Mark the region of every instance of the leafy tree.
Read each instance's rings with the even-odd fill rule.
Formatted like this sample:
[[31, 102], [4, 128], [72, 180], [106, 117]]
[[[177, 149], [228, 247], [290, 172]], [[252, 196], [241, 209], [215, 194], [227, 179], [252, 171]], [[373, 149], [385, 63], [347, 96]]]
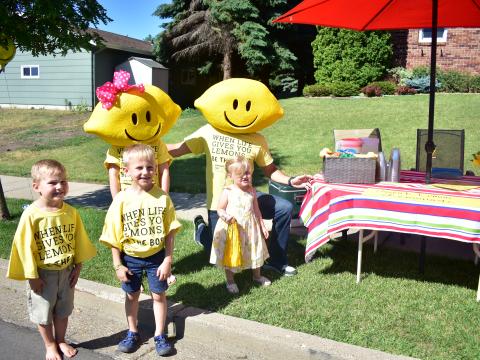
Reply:
[[359, 32], [351, 30], [323, 27], [319, 27], [317, 37], [312, 44], [314, 60], [315, 74], [315, 78], [318, 83], [326, 83], [334, 81], [347, 81], [354, 82], [358, 87], [362, 87], [369, 83], [382, 77], [386, 72], [389, 67], [393, 52], [390, 33], [381, 31]]
[[105, 10], [96, 0], [1, 0], [0, 5], [0, 46], [6, 46], [8, 39], [12, 39], [19, 50], [26, 51], [31, 51], [34, 56], [58, 53], [65, 54], [69, 50], [92, 49], [92, 40], [97, 44], [101, 43], [101, 39], [96, 33], [86, 31], [91, 26], [96, 26], [101, 22], [105, 24], [111, 20], [107, 15]]
[[300, 72], [305, 72], [309, 67], [299, 61], [298, 56], [289, 49], [291, 44], [299, 43], [297, 33], [301, 32], [305, 40], [303, 44], [306, 48], [313, 37], [313, 33], [304, 28], [299, 30], [295, 25], [274, 24], [270, 21], [295, 4], [284, 0], [195, 0], [189, 1], [175, 0], [170, 4], [160, 5], [154, 14], [165, 19], [170, 17], [174, 20], [166, 25], [166, 30], [157, 43], [158, 54], [164, 63], [183, 63], [196, 64], [201, 74], [221, 67], [224, 79], [246, 73], [250, 76], [265, 81], [277, 79], [279, 84], [289, 76], [293, 78]]
[[[17, 48], [23, 51], [31, 51], [34, 56], [60, 52], [64, 54], [69, 50], [79, 50], [83, 48], [88, 49], [92, 47], [91, 41], [94, 40], [97, 44], [101, 42], [101, 38], [97, 35], [86, 30], [92, 25], [97, 25], [101, 20], [104, 24], [112, 20], [106, 15], [106, 11], [96, 0], [34, 0], [30, 1], [24, 0], [1, 0], [0, 5], [0, 46], [6, 48], [9, 39], [13, 40]], [[3, 188], [0, 181], [0, 219], [8, 219], [10, 216], [5, 199]]]

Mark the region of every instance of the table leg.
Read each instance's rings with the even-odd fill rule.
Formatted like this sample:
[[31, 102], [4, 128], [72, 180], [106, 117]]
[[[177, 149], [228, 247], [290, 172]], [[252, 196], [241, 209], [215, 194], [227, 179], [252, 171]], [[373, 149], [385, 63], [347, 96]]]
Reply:
[[425, 263], [426, 247], [426, 236], [421, 236], [420, 257], [419, 255], [419, 272], [420, 274], [424, 274]]
[[374, 253], [378, 252], [377, 251], [378, 243], [378, 231], [374, 230], [375, 231], [374, 240]]
[[357, 284], [360, 283], [361, 279], [361, 272], [362, 258], [363, 238], [363, 230], [362, 228], [359, 232], [358, 243], [357, 263], [357, 273], [356, 282]]
[[478, 243], [474, 243], [473, 246], [473, 250], [475, 254], [474, 264], [477, 265], [480, 257], [480, 247]]
[[480, 275], [479, 278], [479, 283], [477, 293], [477, 298], [476, 300], [480, 302]]

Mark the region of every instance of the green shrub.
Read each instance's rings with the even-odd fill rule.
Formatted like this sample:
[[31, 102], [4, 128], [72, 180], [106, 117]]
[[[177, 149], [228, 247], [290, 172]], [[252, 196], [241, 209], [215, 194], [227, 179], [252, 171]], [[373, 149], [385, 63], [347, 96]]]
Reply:
[[360, 32], [349, 30], [324, 27], [319, 27], [317, 36], [312, 44], [315, 72], [315, 78], [318, 83], [329, 83], [339, 81], [347, 81], [355, 83], [358, 89], [377, 79], [381, 79], [389, 67], [393, 52], [391, 41], [391, 34], [384, 31], [372, 31]]
[[470, 74], [458, 71], [452, 70], [443, 70], [438, 72], [437, 77], [442, 85], [440, 90], [447, 92], [460, 92], [465, 93], [469, 91], [469, 87], [472, 76]]
[[376, 86], [380, 88], [383, 95], [393, 95], [395, 92], [396, 87], [395, 83], [394, 83], [390, 81], [378, 81], [376, 82], [371, 83], [368, 85], [375, 86]]
[[470, 82], [469, 89], [470, 92], [479, 93], [480, 91], [480, 75], [473, 75], [471, 78]]
[[335, 81], [337, 82], [332, 82], [330, 85], [332, 95], [338, 97], [344, 97], [355, 96], [359, 94], [359, 88], [355, 83], [347, 81]]
[[402, 67], [396, 67], [389, 70], [388, 71], [388, 72], [392, 77], [397, 84], [400, 85], [405, 86], [405, 81], [413, 78], [413, 71]]
[[315, 84], [313, 85], [308, 85], [303, 88], [303, 95], [308, 97], [312, 97], [329, 96], [333, 93], [329, 85], [323, 84]]
[[397, 95], [413, 95], [417, 93], [418, 92], [414, 89], [408, 86], [403, 85], [399, 85], [396, 89], [395, 92]]
[[415, 78], [420, 78], [431, 75], [430, 74], [430, 67], [426, 66], [417, 66], [419, 67], [414, 67], [412, 70], [412, 79]]
[[[430, 88], [430, 76], [426, 75], [428, 76], [416, 77], [410, 80], [406, 80], [406, 86], [410, 87], [414, 89], [419, 93], [428, 93]], [[435, 86], [437, 90], [439, 89], [441, 85], [437, 79], [435, 82]]]
[[371, 97], [375, 97], [382, 96], [382, 90], [379, 86], [371, 85], [367, 85], [361, 89], [361, 92], [366, 95], [364, 96]]

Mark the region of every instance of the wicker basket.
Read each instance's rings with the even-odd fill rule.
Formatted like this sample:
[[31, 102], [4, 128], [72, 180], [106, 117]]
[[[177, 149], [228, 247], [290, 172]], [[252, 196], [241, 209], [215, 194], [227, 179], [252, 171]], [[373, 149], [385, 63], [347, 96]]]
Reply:
[[328, 183], [349, 183], [366, 184], [375, 183], [376, 167], [376, 158], [343, 158], [325, 157], [323, 163], [323, 167], [324, 181]]

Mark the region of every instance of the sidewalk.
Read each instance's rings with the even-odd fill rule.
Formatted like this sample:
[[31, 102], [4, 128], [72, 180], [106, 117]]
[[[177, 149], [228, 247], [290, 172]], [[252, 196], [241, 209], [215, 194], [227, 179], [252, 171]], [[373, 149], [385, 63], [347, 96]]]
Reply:
[[[101, 208], [106, 210], [111, 202], [111, 197], [108, 185], [91, 184], [74, 182], [69, 182], [69, 192], [66, 201], [72, 205], [94, 207]], [[205, 194], [170, 193], [170, 196], [175, 206], [177, 217], [183, 220], [192, 220], [197, 215], [202, 215], [207, 219], [206, 202]], [[38, 198], [38, 195], [32, 190], [31, 179], [29, 178], [0, 175], [3, 189], [6, 198], [11, 198], [31, 200]]]
[[[209, 312], [201, 309], [169, 303], [169, 330], [176, 324], [176, 337], [174, 341], [176, 353], [170, 358], [211, 360], [222, 359], [253, 359], [257, 360], [282, 359], [328, 359], [332, 360], [349, 359], [410, 359], [404, 357], [321, 338], [256, 322]], [[151, 301], [148, 296], [142, 294], [139, 318], [146, 325], [142, 327], [142, 337], [146, 342], [135, 354], [124, 354], [116, 352], [116, 345], [124, 335], [125, 327], [122, 289], [80, 279], [76, 290], [75, 309], [70, 322], [68, 335], [69, 339], [78, 345], [79, 353], [77, 358], [81, 359], [82, 348], [90, 349], [115, 359], [159, 359], [154, 350], [153, 337], [154, 325], [152, 316]], [[0, 319], [27, 327], [34, 327], [27, 317], [24, 292], [26, 287], [23, 282], [8, 280], [5, 276], [7, 261], [0, 258]], [[107, 186], [70, 182], [70, 192], [67, 200], [73, 204], [106, 208], [111, 200]], [[200, 213], [206, 214], [205, 207], [205, 199], [204, 195], [177, 194], [171, 193], [179, 218], [187, 220]], [[35, 198], [29, 179], [0, 175], [6, 198], [21, 198], [30, 200]]]

